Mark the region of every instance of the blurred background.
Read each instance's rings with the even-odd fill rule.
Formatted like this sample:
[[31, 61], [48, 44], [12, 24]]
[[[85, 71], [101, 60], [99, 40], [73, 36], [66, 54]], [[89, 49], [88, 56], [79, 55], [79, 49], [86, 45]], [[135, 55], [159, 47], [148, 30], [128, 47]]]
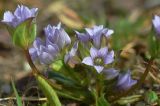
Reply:
[[[136, 53], [142, 53], [146, 51], [147, 47], [147, 39], [148, 35], [152, 34], [152, 26], [151, 21], [154, 14], [160, 14], [160, 0], [0, 0], [0, 20], [4, 19], [3, 18], [3, 13], [7, 10], [14, 11], [19, 3], [20, 6], [22, 4], [30, 7], [31, 8], [35, 7], [39, 8], [39, 12], [37, 18], [37, 23], [38, 27], [37, 36], [43, 37], [44, 31], [43, 33], [43, 28], [49, 24], [56, 25], [61, 22], [63, 27], [64, 27], [71, 37], [75, 36], [74, 30], [83, 31], [83, 28], [88, 27], [95, 25], [103, 25], [108, 28], [114, 29], [115, 32], [112, 37], [111, 45], [115, 51], [119, 51], [123, 49], [127, 49], [128, 53], [122, 55], [126, 58], [131, 58]], [[11, 41], [11, 38], [5, 27], [2, 25], [0, 25], [0, 97], [11, 93], [11, 89], [9, 85], [11, 77], [14, 77], [18, 84], [24, 83], [27, 85], [30, 80], [24, 80], [30, 75], [30, 69], [21, 50], [13, 45]]]

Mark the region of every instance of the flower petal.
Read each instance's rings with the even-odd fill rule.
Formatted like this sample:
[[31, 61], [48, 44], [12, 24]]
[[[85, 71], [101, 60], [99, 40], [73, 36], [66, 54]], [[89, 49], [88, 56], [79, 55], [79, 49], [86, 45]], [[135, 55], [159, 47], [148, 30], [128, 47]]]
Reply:
[[73, 46], [69, 52], [69, 53], [66, 54], [64, 60], [66, 64], [71, 58], [75, 56], [78, 48], [78, 42], [75, 42]]
[[114, 30], [106, 28], [103, 30], [103, 33], [107, 38], [111, 36], [114, 32]]
[[86, 32], [92, 37], [94, 34], [92, 29], [90, 28], [85, 28]]
[[2, 22], [12, 22], [13, 18], [14, 20], [14, 15], [9, 11], [6, 11], [4, 14], [4, 16]]
[[83, 63], [87, 65], [93, 66], [93, 61], [91, 57], [85, 57], [82, 62]]
[[114, 51], [113, 50], [109, 52], [105, 58], [105, 64], [108, 64], [113, 62], [114, 60]]
[[30, 56], [31, 54], [32, 61], [34, 61], [38, 58], [37, 51], [35, 48], [30, 48], [29, 50]]
[[106, 79], [109, 80], [110, 80], [118, 76], [119, 72], [120, 71], [113, 69], [115, 68], [111, 68], [109, 69], [105, 69], [103, 70], [103, 74], [104, 74]]
[[21, 22], [30, 17], [31, 17], [31, 12], [29, 8], [25, 6], [21, 5], [20, 7], [19, 4], [17, 8], [14, 13], [14, 14], [19, 20], [19, 22]]
[[102, 36], [103, 35], [99, 34], [95, 36], [93, 36], [93, 42], [94, 48], [95, 46], [98, 50], [101, 46], [101, 40]]
[[65, 41], [65, 45], [67, 45], [71, 44], [71, 40], [69, 36], [65, 31], [64, 29], [61, 29], [61, 33], [62, 35], [60, 36], [64, 36]]
[[57, 54], [59, 50], [58, 51], [58, 46], [55, 44], [51, 44], [53, 45], [47, 45], [47, 47], [48, 53], [49, 53], [53, 56], [57, 55]]
[[102, 66], [94, 66], [94, 67], [97, 71], [99, 73], [105, 68]]
[[102, 48], [98, 51], [98, 56], [103, 57], [105, 57], [106, 56], [108, 52], [108, 48], [106, 47]]
[[29, 11], [31, 11], [31, 17], [35, 17], [37, 15], [38, 9], [39, 8], [33, 8]]
[[118, 88], [121, 89], [125, 90], [130, 88], [132, 86], [137, 83], [137, 81], [132, 79], [131, 76], [131, 74], [129, 70], [127, 73], [123, 74], [119, 74], [117, 85]]
[[155, 15], [153, 20], [152, 21], [154, 27], [158, 35], [159, 33], [160, 35], [160, 17], [156, 15]]
[[153, 20], [152, 21], [155, 28], [157, 28], [160, 24], [160, 17], [157, 15], [155, 15]]
[[33, 47], [37, 49], [40, 49], [40, 46], [45, 44], [43, 42], [39, 37], [37, 38], [36, 39], [33, 43]]
[[93, 59], [98, 56], [98, 50], [96, 48], [92, 47], [91, 46], [90, 53], [92, 59]]
[[83, 42], [87, 42], [89, 39], [89, 35], [85, 33], [79, 33], [78, 31], [74, 31], [76, 32], [76, 36], [79, 41]]
[[42, 52], [40, 56], [39, 56], [41, 64], [49, 64], [53, 61], [53, 57], [48, 53], [46, 52]]
[[126, 82], [130, 80], [130, 73], [126, 73], [124, 74], [120, 74], [118, 79], [118, 83], [117, 86], [125, 84]]

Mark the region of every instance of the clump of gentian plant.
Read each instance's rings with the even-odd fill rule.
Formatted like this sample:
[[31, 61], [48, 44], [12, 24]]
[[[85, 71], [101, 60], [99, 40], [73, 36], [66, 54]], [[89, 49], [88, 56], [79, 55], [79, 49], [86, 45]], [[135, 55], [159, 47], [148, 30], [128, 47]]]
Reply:
[[[39, 9], [35, 8], [29, 9], [27, 6], [19, 5], [14, 13], [7, 11], [4, 13], [4, 17], [1, 22], [6, 25], [11, 36], [14, 44], [19, 47], [23, 50], [34, 75], [40, 87], [44, 94], [47, 98], [48, 106], [60, 106], [63, 104], [59, 98], [60, 97], [76, 101], [84, 105], [109, 106], [116, 103], [121, 97], [125, 97], [141, 85], [145, 79], [150, 69], [152, 64], [155, 57], [159, 52], [159, 45], [153, 45], [157, 47], [152, 51], [150, 60], [148, 61], [148, 65], [146, 69], [142, 75], [138, 80], [133, 79], [131, 73], [130, 69], [122, 71], [116, 67], [115, 55], [116, 53], [109, 45], [110, 42], [108, 42], [111, 37], [114, 36], [114, 30], [106, 28], [102, 25], [83, 29], [86, 31], [82, 32], [75, 31], [75, 40], [72, 40], [65, 30], [62, 27], [61, 22], [57, 26], [47, 25], [44, 29], [44, 39], [37, 37], [36, 39], [36, 33], [37, 29], [36, 25], [36, 21], [38, 10]], [[160, 33], [160, 17], [156, 15], [153, 20], [153, 24], [156, 31], [157, 36], [153, 36], [154, 42], [158, 41]], [[35, 63], [38, 62], [46, 67], [48, 74], [47, 78], [36, 68]], [[49, 81], [54, 78], [55, 82]]]

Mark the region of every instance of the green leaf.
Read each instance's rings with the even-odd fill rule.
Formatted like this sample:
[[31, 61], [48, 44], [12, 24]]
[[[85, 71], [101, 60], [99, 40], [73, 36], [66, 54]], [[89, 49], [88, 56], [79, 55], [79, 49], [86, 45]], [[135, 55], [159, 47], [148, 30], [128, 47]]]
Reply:
[[11, 81], [12, 85], [12, 87], [16, 96], [17, 101], [17, 105], [20, 106], [24, 106], [22, 105], [22, 101], [20, 97], [21, 96], [19, 96], [14, 83], [12, 79]]
[[70, 78], [69, 78], [62, 74], [54, 71], [49, 71], [48, 74], [48, 78], [54, 79], [55, 80], [64, 85], [77, 88], [80, 88], [80, 85], [74, 80]]
[[147, 92], [146, 91], [145, 97], [145, 101], [149, 104], [155, 103], [158, 99], [158, 97], [156, 93], [154, 91], [150, 90]]
[[26, 20], [17, 26], [14, 30], [15, 31], [11, 30], [13, 31], [10, 30], [10, 33], [13, 33], [12, 36], [13, 43], [17, 46], [24, 48], [27, 48], [34, 40], [36, 36], [36, 28], [37, 30], [36, 25], [33, 21], [33, 18], [30, 18]]
[[101, 97], [97, 98], [97, 101], [96, 106], [110, 106], [110, 105], [106, 99], [105, 98], [103, 94]]
[[47, 98], [50, 105], [55, 106], [61, 106], [61, 104], [56, 92], [55, 91], [48, 83], [43, 77], [39, 75], [35, 75], [36, 78], [39, 85], [39, 86]]

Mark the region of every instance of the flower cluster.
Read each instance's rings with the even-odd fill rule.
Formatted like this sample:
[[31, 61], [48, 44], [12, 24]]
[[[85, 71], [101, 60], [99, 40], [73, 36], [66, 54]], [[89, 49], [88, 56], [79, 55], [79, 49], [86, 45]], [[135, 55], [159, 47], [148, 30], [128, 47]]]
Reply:
[[117, 85], [116, 86], [120, 89], [121, 89], [125, 90], [129, 88], [136, 83], [136, 80], [134, 80], [131, 78], [130, 71], [124, 74], [120, 74], [119, 71], [113, 68], [107, 69], [106, 70], [105, 65], [109, 64], [113, 62], [114, 62], [114, 51], [112, 50], [109, 51], [107, 46], [103, 47], [102, 46], [102, 37], [108, 38], [115, 32], [111, 29], [105, 28], [101, 25], [99, 26], [95, 26], [91, 28], [86, 28], [86, 33], [80, 33], [76, 31], [77, 39], [81, 42], [86, 44], [87, 42], [91, 41], [92, 43], [92, 47], [90, 49], [90, 56], [83, 58], [82, 64], [83, 63], [87, 65], [92, 66], [93, 66], [99, 74], [100, 73], [102, 72], [105, 76], [107, 80], [114, 79], [112, 78], [118, 77]]
[[[91, 28], [85, 28], [86, 33], [81, 33], [77, 31], [75, 31], [77, 39], [70, 51], [65, 55], [63, 60], [64, 60], [66, 64], [73, 56], [75, 56], [79, 48], [78, 44], [81, 43], [85, 44], [89, 42], [91, 42], [91, 46], [88, 50], [89, 52], [86, 57], [82, 57], [82, 63], [91, 66], [95, 68], [98, 73], [98, 74], [102, 72], [105, 75], [106, 79], [112, 79], [116, 77], [118, 78], [117, 85], [118, 88], [123, 89], [127, 89], [129, 88], [136, 83], [136, 81], [132, 79], [129, 70], [128, 72], [124, 74], [120, 74], [120, 71], [117, 70], [113, 68], [106, 68], [106, 64], [107, 65], [114, 62], [114, 52], [113, 50], [109, 50], [107, 46], [102, 46], [102, 39], [104, 38], [106, 39], [110, 37], [114, 32], [112, 29], [104, 28], [103, 25], [99, 25], [101, 26], [94, 26]], [[58, 26], [54, 26], [48, 25], [48, 26], [44, 28], [45, 36], [45, 41], [43, 41], [39, 38], [35, 38], [37, 39], [33, 42], [33, 47], [29, 49], [29, 52], [33, 61], [38, 60], [42, 64], [48, 65], [55, 61], [59, 55], [60, 53], [66, 46], [71, 44], [71, 40], [69, 36], [61, 26], [61, 24], [56, 25]], [[22, 6], [18, 6], [14, 13], [8, 11], [4, 13], [4, 17], [2, 21], [3, 22], [10, 26], [14, 27], [15, 28], [20, 24], [26, 20], [33, 17], [33, 18], [36, 17], [37, 12], [38, 8], [29, 9], [28, 7], [21, 5]], [[160, 18], [156, 15], [154, 21], [153, 19], [153, 24], [157, 32], [157, 34], [160, 34]], [[30, 33], [26, 33], [24, 37], [27, 38], [31, 38], [26, 35]], [[24, 30], [24, 32], [30, 32], [30, 29], [26, 30], [28, 31]], [[33, 32], [34, 34], [36, 30], [34, 28]], [[19, 37], [20, 37], [18, 33], [18, 35], [14, 34], [15, 35]], [[31, 33], [31, 37], [33, 37]]]
[[15, 13], [9, 12], [11, 11], [6, 11], [4, 14], [4, 16], [2, 22], [3, 22], [8, 25], [12, 27], [15, 27], [24, 21], [29, 18], [36, 17], [36, 16], [38, 9], [39, 8], [35, 8], [29, 9], [28, 7], [21, 5], [22, 6], [18, 5], [17, 9], [13, 12]]
[[44, 28], [45, 34], [45, 42], [41, 42], [43, 41], [39, 38], [36, 39], [33, 44], [33, 48], [30, 48], [29, 52], [30, 52], [32, 59], [32, 60], [36, 60], [39, 59], [39, 60], [42, 64], [46, 64], [48, 65], [52, 63], [56, 58], [61, 49], [63, 49], [63, 47], [71, 43], [70, 37], [68, 35], [64, 30], [65, 29], [61, 28], [61, 24], [58, 24], [55, 28], [55, 26], [48, 25], [48, 26]]

